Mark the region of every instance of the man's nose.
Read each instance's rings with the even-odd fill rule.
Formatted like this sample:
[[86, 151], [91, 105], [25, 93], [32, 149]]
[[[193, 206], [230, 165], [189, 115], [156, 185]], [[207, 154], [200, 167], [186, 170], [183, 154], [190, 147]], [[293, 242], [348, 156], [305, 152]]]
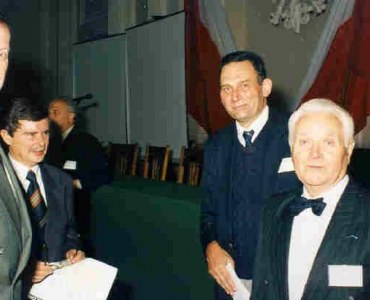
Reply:
[[232, 100], [234, 101], [238, 101], [240, 98], [240, 88], [235, 88], [233, 91], [232, 96]]
[[321, 147], [319, 143], [313, 143], [313, 144], [311, 148], [311, 153], [312, 157], [316, 158], [321, 157], [322, 151], [321, 152]]

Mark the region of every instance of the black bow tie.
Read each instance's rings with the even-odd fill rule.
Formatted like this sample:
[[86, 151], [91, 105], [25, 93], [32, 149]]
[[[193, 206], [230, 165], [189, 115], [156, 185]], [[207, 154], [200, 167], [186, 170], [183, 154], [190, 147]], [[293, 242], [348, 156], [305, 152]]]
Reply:
[[326, 204], [327, 203], [323, 202], [323, 198], [310, 199], [310, 200], [304, 197], [298, 197], [290, 203], [289, 208], [290, 214], [291, 216], [295, 216], [299, 215], [302, 211], [308, 208], [311, 208], [313, 213], [318, 216], [320, 216], [325, 208]]

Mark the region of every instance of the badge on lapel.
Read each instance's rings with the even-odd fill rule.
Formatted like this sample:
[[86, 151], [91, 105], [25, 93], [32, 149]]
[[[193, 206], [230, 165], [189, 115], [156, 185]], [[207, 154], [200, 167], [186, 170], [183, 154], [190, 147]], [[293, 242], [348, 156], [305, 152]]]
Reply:
[[363, 287], [363, 267], [360, 265], [328, 265], [328, 282], [329, 286], [338, 287]]

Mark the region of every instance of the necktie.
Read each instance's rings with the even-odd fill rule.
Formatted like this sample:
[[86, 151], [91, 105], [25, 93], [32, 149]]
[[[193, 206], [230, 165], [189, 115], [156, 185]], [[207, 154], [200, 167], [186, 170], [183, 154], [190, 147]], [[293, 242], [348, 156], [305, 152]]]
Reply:
[[313, 213], [318, 216], [320, 216], [325, 208], [326, 204], [327, 203], [323, 202], [323, 198], [312, 199], [308, 200], [307, 198], [303, 197], [297, 197], [296, 199], [291, 202], [289, 206], [290, 214], [291, 216], [295, 216], [299, 215], [302, 211], [308, 208], [311, 208]]
[[47, 211], [45, 203], [43, 198], [41, 194], [39, 186], [37, 182], [35, 173], [31, 170], [30, 170], [27, 175], [26, 179], [30, 181], [30, 183], [27, 191], [27, 195], [31, 205], [32, 209], [32, 215], [34, 219], [34, 220], [38, 225], [41, 230], [44, 226], [46, 222], [46, 211]]
[[244, 131], [243, 133], [243, 137], [245, 141], [245, 148], [247, 148], [251, 146], [252, 144], [252, 139], [254, 132], [255, 131], [252, 130], [248, 131]]

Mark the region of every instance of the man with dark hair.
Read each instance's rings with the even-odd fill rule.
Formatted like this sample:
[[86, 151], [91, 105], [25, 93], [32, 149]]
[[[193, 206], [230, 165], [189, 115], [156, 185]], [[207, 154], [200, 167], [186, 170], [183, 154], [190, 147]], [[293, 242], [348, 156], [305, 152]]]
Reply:
[[[80, 130], [75, 126], [77, 113], [75, 105], [67, 98], [63, 96], [55, 99], [49, 104], [49, 118], [58, 126], [62, 136], [61, 147], [60, 149], [53, 145], [54, 154], [50, 152], [50, 157], [61, 155], [53, 160], [55, 164], [67, 172], [72, 176], [75, 189], [75, 198], [76, 220], [82, 240], [89, 255], [93, 254], [91, 238], [91, 226], [90, 222], [91, 200], [91, 192], [109, 181], [108, 165], [106, 156], [98, 140], [90, 134]], [[58, 141], [53, 140], [53, 143], [58, 144]]]
[[72, 179], [66, 174], [55, 167], [42, 163], [49, 144], [49, 122], [47, 113], [24, 97], [13, 100], [9, 109], [5, 116], [5, 125], [1, 132], [2, 138], [9, 147], [9, 157], [19, 181], [23, 187], [33, 229], [32, 253], [35, 260], [32, 265], [32, 282], [39, 282], [52, 273], [54, 268], [48, 263], [58, 263], [66, 259], [71, 263], [77, 262], [84, 258], [84, 252], [79, 249], [79, 237], [75, 228], [73, 204], [73, 190]]
[[205, 148], [203, 177], [202, 182], [205, 194], [201, 207], [201, 240], [208, 266], [209, 273], [217, 281], [216, 290], [216, 299], [231, 299], [230, 295], [235, 291], [235, 284], [226, 268], [226, 264], [231, 264], [249, 290], [253, 273], [253, 266], [257, 241], [260, 211], [265, 199], [274, 193], [290, 189], [299, 186], [299, 182], [296, 177], [292, 167], [287, 139], [287, 116], [281, 114], [267, 105], [267, 98], [270, 94], [272, 89], [272, 81], [266, 75], [266, 70], [262, 58], [253, 52], [245, 51], [237, 51], [227, 55], [222, 59], [220, 74], [220, 95], [223, 106], [229, 115], [235, 120], [232, 124], [213, 135], [209, 140]]
[[[0, 254], [0, 299], [5, 300], [20, 300], [22, 295], [22, 273], [28, 262], [30, 253], [32, 236], [31, 231], [31, 226], [26, 206], [21, 189], [8, 159], [0, 144]], [[4, 20], [0, 19], [0, 91], [3, 86], [8, 66], [8, 57], [10, 49], [10, 40], [11, 36], [9, 26]]]

